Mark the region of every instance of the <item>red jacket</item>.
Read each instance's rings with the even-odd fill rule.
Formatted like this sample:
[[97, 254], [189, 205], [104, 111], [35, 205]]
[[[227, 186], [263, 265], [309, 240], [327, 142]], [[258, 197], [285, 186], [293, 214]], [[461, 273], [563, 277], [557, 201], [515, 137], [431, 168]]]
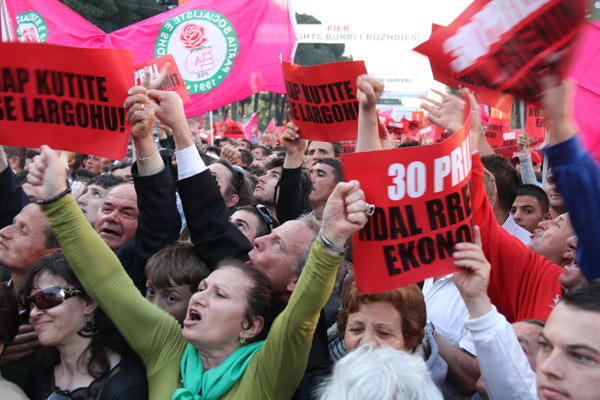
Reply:
[[478, 152], [473, 155], [472, 170], [472, 191], [474, 218], [473, 224], [478, 225], [481, 231], [484, 254], [492, 266], [488, 291], [491, 301], [510, 323], [529, 318], [545, 321], [552, 309], [563, 294], [563, 289], [557, 280], [563, 269], [543, 257], [533, 252], [518, 239], [507, 232], [498, 224], [488, 201], [483, 182], [483, 166]]

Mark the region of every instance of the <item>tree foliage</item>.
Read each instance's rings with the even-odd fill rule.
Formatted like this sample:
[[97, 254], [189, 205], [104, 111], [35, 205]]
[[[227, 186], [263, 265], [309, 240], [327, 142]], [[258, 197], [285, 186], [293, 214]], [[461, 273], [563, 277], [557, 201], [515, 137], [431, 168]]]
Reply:
[[177, 0], [162, 0], [158, 2], [155, 0], [61, 0], [62, 3], [66, 5], [105, 32], [110, 33], [121, 28], [138, 22], [163, 12], [177, 5]]
[[[304, 66], [310, 66], [333, 62], [340, 61], [348, 61], [352, 60], [352, 56], [349, 57], [343, 56], [345, 49], [345, 44], [341, 43], [299, 43], [294, 58], [294, 63]], [[298, 24], [321, 24], [321, 21], [311, 15], [296, 13], [296, 19]]]

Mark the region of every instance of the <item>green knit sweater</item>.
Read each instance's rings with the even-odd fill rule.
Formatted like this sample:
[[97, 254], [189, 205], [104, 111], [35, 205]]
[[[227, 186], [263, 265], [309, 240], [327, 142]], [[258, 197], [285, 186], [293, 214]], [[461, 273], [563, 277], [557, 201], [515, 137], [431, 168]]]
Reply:
[[[180, 361], [187, 344], [177, 321], [167, 313], [151, 304], [140, 294], [112, 251], [93, 230], [71, 196], [67, 195], [52, 203], [42, 206], [69, 262], [88, 293], [110, 317], [131, 346], [140, 356], [146, 366], [150, 400], [163, 400], [170, 399], [175, 389], [180, 386]], [[241, 378], [221, 399], [267, 399], [282, 400], [291, 398], [303, 376], [320, 311], [330, 295], [341, 258], [329, 254], [319, 242], [315, 240], [308, 261], [286, 308], [275, 320], [264, 346], [252, 359]]]

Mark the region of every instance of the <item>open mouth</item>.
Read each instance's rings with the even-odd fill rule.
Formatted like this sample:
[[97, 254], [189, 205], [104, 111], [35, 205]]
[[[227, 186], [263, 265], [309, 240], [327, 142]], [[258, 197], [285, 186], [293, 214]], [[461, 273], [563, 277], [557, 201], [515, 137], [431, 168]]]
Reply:
[[188, 318], [192, 321], [200, 321], [201, 319], [201, 315], [198, 313], [194, 311], [190, 311], [190, 318]]
[[111, 229], [105, 228], [106, 229], [102, 229], [101, 233], [102, 233], [114, 236], [119, 236], [119, 233], [116, 231]]

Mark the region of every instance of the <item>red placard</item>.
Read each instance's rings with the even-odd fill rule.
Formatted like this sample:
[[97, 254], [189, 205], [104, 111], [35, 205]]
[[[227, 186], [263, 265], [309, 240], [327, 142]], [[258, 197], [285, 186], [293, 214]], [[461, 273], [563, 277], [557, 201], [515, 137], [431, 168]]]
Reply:
[[525, 127], [525, 131], [528, 137], [532, 137], [534, 139], [531, 146], [537, 146], [543, 142], [545, 138], [545, 121], [543, 108], [532, 105], [528, 105], [527, 110], [526, 123]]
[[520, 153], [520, 149], [517, 144], [517, 140], [520, 134], [521, 134], [521, 130], [509, 130], [511, 131], [506, 131], [502, 134], [503, 138], [503, 141], [501, 145], [494, 149], [496, 153], [510, 159], [517, 157]]
[[171, 54], [167, 54], [166, 56], [156, 58], [152, 60], [139, 64], [135, 66], [134, 79], [135, 85], [141, 85], [144, 77], [144, 67], [149, 66], [151, 71], [152, 78], [155, 78], [160, 72], [166, 63], [169, 62], [170, 66], [169, 71], [164, 81], [158, 89], [166, 91], [174, 91], [178, 93], [184, 103], [190, 102], [190, 97], [176, 62]]
[[45, 44], [0, 43], [0, 143], [5, 145], [36, 148], [46, 144], [56, 149], [65, 150], [122, 160], [126, 155], [130, 126], [125, 119], [126, 113], [123, 104], [127, 96], [127, 90], [133, 85], [133, 58], [130, 50], [76, 48]]
[[505, 123], [506, 122], [502, 119], [494, 117], [489, 117], [485, 132], [485, 136], [492, 148], [496, 149], [502, 146], [504, 141], [503, 135]]
[[468, 75], [473, 79], [479, 79], [502, 90], [507, 90], [518, 97], [534, 102], [538, 101], [542, 90], [539, 79], [548, 69], [556, 70], [559, 75], [564, 74], [569, 56], [568, 48], [583, 24], [586, 11], [586, 0], [499, 1], [495, 0], [476, 0], [447, 27], [435, 29], [429, 40], [414, 49], [430, 57], [432, 66], [448, 75], [455, 74], [461, 78]]
[[357, 77], [367, 72], [363, 61], [347, 61], [304, 67], [286, 62], [282, 63], [288, 101], [290, 105], [290, 112], [291, 120], [299, 127], [301, 136], [306, 139], [331, 142], [350, 140], [356, 140], [358, 125], [358, 102], [356, 98], [357, 89], [356, 84]]
[[424, 280], [429, 277], [441, 276], [456, 271], [451, 256], [455, 242], [472, 241], [472, 209], [470, 175], [471, 170], [470, 115], [462, 128], [444, 142], [432, 145], [362, 153], [342, 154], [341, 158], [344, 180], [358, 179], [366, 196], [366, 201], [375, 205], [377, 209], [364, 228], [353, 236], [354, 265], [358, 289], [364, 293], [385, 291]]

